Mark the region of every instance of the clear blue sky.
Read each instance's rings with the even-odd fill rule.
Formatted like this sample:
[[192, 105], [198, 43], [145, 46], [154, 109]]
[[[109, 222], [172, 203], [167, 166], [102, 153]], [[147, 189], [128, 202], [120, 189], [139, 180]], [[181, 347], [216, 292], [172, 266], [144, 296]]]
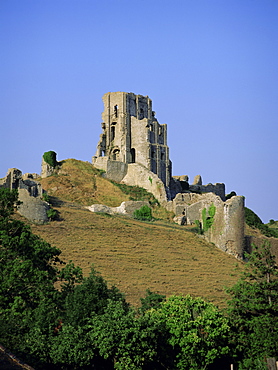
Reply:
[[112, 0], [0, 0], [0, 120], [1, 130], [0, 153], [0, 177], [4, 177], [8, 168], [15, 167], [25, 172], [40, 172], [41, 156], [47, 150], [57, 151], [59, 160], [70, 158], [91, 161], [101, 130], [102, 95], [109, 91], [125, 91], [149, 96], [153, 101], [153, 108], [160, 123], [168, 123], [168, 142], [174, 175], [188, 174], [192, 183], [194, 175], [201, 174], [204, 183], [225, 182], [227, 193], [233, 190], [246, 197], [246, 206], [254, 210], [266, 223], [270, 219], [278, 219], [277, 185], [278, 181], [277, 161], [278, 117], [278, 0], [144, 0], [138, 1]]

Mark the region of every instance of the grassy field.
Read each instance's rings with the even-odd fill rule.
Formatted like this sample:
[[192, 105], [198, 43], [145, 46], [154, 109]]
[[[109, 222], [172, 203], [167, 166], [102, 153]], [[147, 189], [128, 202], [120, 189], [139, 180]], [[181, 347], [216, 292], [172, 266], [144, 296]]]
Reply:
[[185, 227], [159, 222], [148, 223], [121, 216], [112, 216], [96, 214], [71, 204], [65, 204], [58, 209], [60, 213], [61, 221], [55, 221], [45, 225], [32, 227], [33, 231], [44, 239], [62, 250], [62, 259], [67, 262], [71, 260], [83, 269], [85, 275], [88, 275], [92, 264], [102, 275], [109, 284], [117, 286], [126, 296], [127, 300], [134, 305], [138, 305], [147, 288], [152, 291], [167, 295], [178, 294], [190, 294], [203, 297], [223, 307], [226, 297], [224, 286], [230, 286], [237, 281], [238, 275], [235, 271], [236, 263], [242, 264], [226, 254]]
[[[63, 163], [60, 173], [42, 180], [43, 188], [47, 190], [53, 204], [53, 208], [59, 212], [60, 219], [45, 225], [32, 225], [32, 231], [62, 250], [61, 258], [67, 262], [71, 260], [83, 269], [84, 275], [88, 275], [92, 265], [101, 273], [109, 285], [116, 285], [125, 295], [127, 300], [136, 307], [140, 304], [140, 298], [145, 296], [146, 289], [168, 296], [174, 294], [190, 294], [194, 296], [200, 296], [218, 305], [224, 307], [227, 296], [224, 288], [233, 285], [238, 279], [243, 263], [226, 254], [194, 232], [194, 228], [177, 225], [169, 221], [173, 216], [158, 206], [154, 206], [154, 216], [161, 219], [151, 222], [141, 222], [129, 217], [90, 213], [84, 206], [96, 203], [118, 206], [122, 201], [132, 199], [147, 199], [150, 195], [139, 189], [128, 187], [123, 189], [101, 177], [100, 173], [90, 163], [73, 160], [68, 160]], [[235, 270], [237, 264], [240, 269]]]

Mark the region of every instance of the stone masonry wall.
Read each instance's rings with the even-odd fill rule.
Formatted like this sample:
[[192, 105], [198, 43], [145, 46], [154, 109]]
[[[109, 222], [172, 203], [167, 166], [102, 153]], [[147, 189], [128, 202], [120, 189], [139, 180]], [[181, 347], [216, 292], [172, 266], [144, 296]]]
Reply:
[[133, 163], [135, 164], [129, 164], [128, 167], [126, 176], [123, 178], [122, 182], [128, 185], [144, 187], [148, 191], [152, 193], [161, 205], [166, 205], [167, 201], [167, 196], [164, 184], [158, 176], [143, 166], [139, 164]]
[[21, 171], [15, 168], [13, 168], [8, 170], [6, 177], [1, 181], [0, 186], [11, 189], [18, 189], [18, 200], [23, 203], [18, 206], [18, 212], [32, 222], [36, 223], [41, 224], [48, 222], [47, 212], [50, 208], [47, 202], [43, 201], [41, 198], [43, 191], [40, 183], [33, 180], [33, 178], [39, 175], [28, 174], [22, 175]]
[[188, 193], [183, 194], [178, 194], [172, 202], [168, 202], [167, 209], [172, 211], [176, 214], [178, 223], [194, 224], [197, 219], [203, 227], [202, 211], [205, 207], [207, 216], [210, 205], [214, 205], [216, 208], [214, 219], [212, 226], [204, 233], [204, 237], [210, 242], [214, 243], [217, 247], [226, 252], [233, 255], [238, 258], [242, 258], [244, 251], [244, 197], [239, 196], [235, 196], [225, 202], [218, 196], [213, 193], [200, 194]]

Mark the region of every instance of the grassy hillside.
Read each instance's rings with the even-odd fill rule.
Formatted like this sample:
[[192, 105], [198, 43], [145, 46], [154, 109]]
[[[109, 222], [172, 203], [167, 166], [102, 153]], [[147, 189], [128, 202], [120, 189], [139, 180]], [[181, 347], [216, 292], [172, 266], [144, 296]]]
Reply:
[[137, 188], [127, 187], [123, 189], [100, 176], [100, 172], [94, 168], [91, 164], [73, 160], [67, 160], [63, 164], [59, 174], [54, 175], [41, 181], [44, 189], [48, 190], [55, 208], [59, 211], [60, 221], [54, 221], [46, 225], [32, 226], [34, 232], [62, 250], [62, 259], [66, 261], [72, 260], [75, 264], [81, 266], [86, 276], [92, 264], [110, 284], [116, 285], [126, 296], [127, 300], [137, 306], [148, 288], [152, 291], [167, 295], [178, 294], [191, 294], [195, 296], [200, 296], [221, 306], [225, 304], [226, 295], [223, 287], [234, 285], [240, 273], [234, 270], [237, 263], [241, 269], [242, 263], [221, 251], [213, 245], [208, 243], [200, 236], [195, 234], [192, 227], [179, 226], [168, 221], [172, 216], [159, 207], [154, 205], [154, 213], [159, 220], [150, 223], [142, 222], [126, 217], [95, 214], [85, 209], [83, 205], [90, 205], [94, 203], [101, 203], [116, 207], [124, 200], [149, 197], [149, 195]]

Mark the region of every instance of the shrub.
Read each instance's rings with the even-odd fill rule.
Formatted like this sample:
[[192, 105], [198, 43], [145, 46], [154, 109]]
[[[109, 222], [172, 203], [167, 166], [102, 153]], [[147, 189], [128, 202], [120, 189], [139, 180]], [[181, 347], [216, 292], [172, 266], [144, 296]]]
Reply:
[[47, 211], [47, 216], [50, 220], [51, 221], [56, 220], [58, 217], [58, 211], [51, 208]]
[[151, 221], [152, 219], [152, 212], [151, 208], [146, 205], [144, 205], [139, 209], [134, 211], [133, 215], [136, 219], [144, 221]]
[[50, 199], [47, 193], [46, 192], [42, 194], [42, 198], [45, 202], [49, 203], [50, 201]]
[[58, 163], [56, 159], [57, 154], [55, 153], [57, 152], [52, 151], [48, 151], [43, 154], [43, 157], [44, 161], [52, 167], [54, 168], [56, 167]]
[[232, 197], [237, 195], [235, 191], [232, 191], [232, 192], [226, 195], [226, 200], [231, 199], [229, 198], [233, 198]]

